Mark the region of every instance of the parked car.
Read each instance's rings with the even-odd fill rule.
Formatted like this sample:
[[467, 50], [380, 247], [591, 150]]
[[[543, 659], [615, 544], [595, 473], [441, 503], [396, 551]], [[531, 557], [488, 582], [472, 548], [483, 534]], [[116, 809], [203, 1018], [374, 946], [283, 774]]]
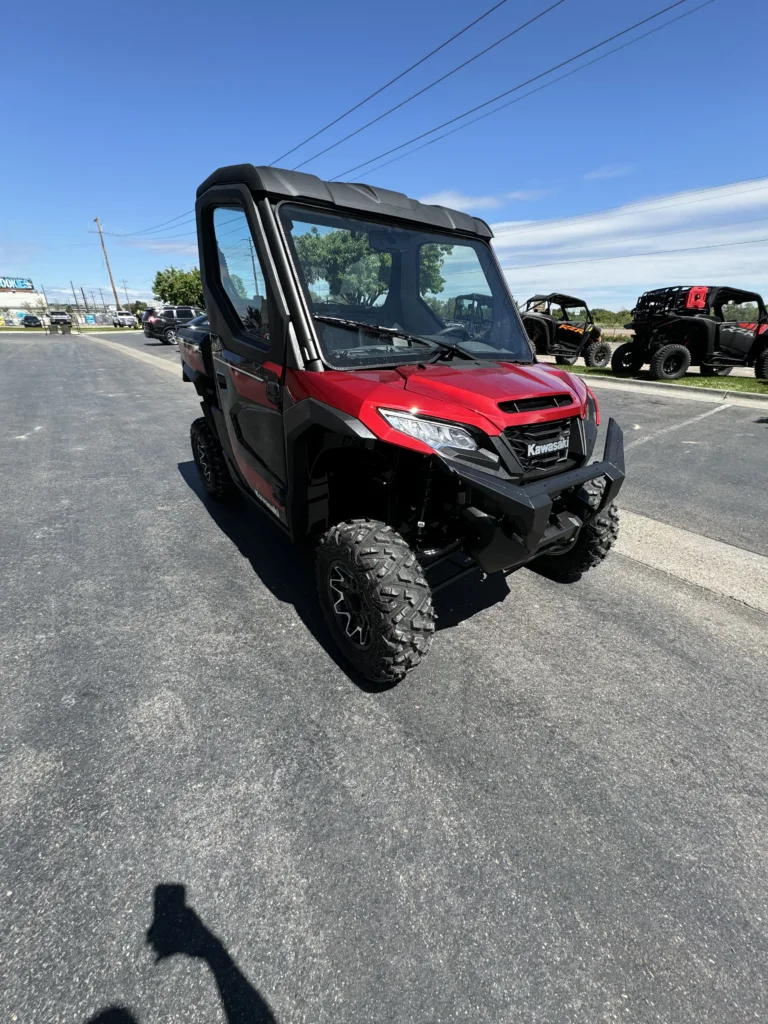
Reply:
[[[202, 486], [212, 500], [225, 501], [239, 490], [295, 542], [315, 546], [318, 595], [330, 634], [353, 670], [379, 685], [395, 685], [428, 652], [436, 626], [431, 592], [477, 572], [506, 573], [528, 563], [554, 580], [569, 581], [605, 560], [618, 534], [617, 495], [625, 477], [622, 430], [609, 420], [602, 460], [591, 463], [599, 425], [598, 401], [581, 379], [558, 367], [537, 365], [516, 307], [490, 247], [491, 228], [472, 216], [369, 186], [325, 182], [311, 175], [276, 168], [241, 165], [218, 169], [198, 188], [197, 212], [203, 285], [211, 334], [200, 324], [179, 331], [183, 380], [194, 383], [204, 414], [191, 424], [191, 445]], [[488, 302], [484, 330], [440, 313], [438, 294], [459, 292], [468, 265]], [[521, 606], [511, 621], [509, 644], [519, 643], [521, 626], [533, 610]], [[272, 229], [252, 234], [254, 201]], [[338, 252], [357, 252], [359, 263], [340, 270]], [[265, 545], [271, 536], [259, 526]]]
[[51, 325], [72, 325], [72, 318], [70, 314], [65, 311], [49, 311], [49, 318]]
[[[208, 353], [210, 349], [209, 343], [209, 319], [207, 314], [202, 314], [178, 329], [176, 339], [179, 349], [180, 356], [183, 364], [202, 360], [204, 352]], [[209, 371], [212, 375], [212, 366], [208, 365]]]
[[602, 340], [600, 328], [594, 324], [593, 316], [584, 300], [558, 293], [536, 294], [525, 303], [521, 311], [522, 320], [532, 344], [539, 355], [554, 355], [557, 365], [573, 365], [581, 355], [588, 367], [607, 367], [611, 357], [611, 346]]
[[632, 312], [632, 321], [624, 326], [634, 331], [634, 339], [616, 349], [611, 362], [613, 371], [620, 376], [634, 375], [649, 362], [651, 379], [672, 380], [682, 377], [691, 365], [698, 366], [702, 376], [727, 376], [734, 366], [754, 366], [756, 378], [768, 379], [768, 317], [762, 297], [757, 293], [726, 286], [675, 286], [643, 292]]
[[129, 311], [121, 310], [117, 310], [112, 315], [112, 323], [114, 328], [123, 327], [130, 327], [134, 328], [138, 326], [138, 321], [135, 315]]
[[21, 323], [24, 328], [39, 328], [43, 327], [43, 323], [40, 317], [36, 315], [28, 314], [22, 318]]
[[177, 331], [182, 326], [202, 315], [204, 311], [198, 308], [189, 306], [167, 306], [154, 310], [147, 310], [143, 322], [143, 330], [146, 338], [156, 338], [167, 344], [172, 344], [176, 341]]

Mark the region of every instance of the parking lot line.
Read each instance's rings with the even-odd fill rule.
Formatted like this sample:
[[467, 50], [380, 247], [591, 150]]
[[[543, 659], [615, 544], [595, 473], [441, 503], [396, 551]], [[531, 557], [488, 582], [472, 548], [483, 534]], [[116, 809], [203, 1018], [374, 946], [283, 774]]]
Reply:
[[112, 351], [116, 351], [155, 367], [164, 369], [169, 372], [177, 379], [179, 383], [183, 383], [180, 363], [172, 362], [154, 355], [135, 350], [126, 346], [117, 344], [104, 338], [94, 336], [90, 334], [78, 334], [77, 336], [108, 348]]
[[669, 425], [655, 432], [630, 442], [625, 445], [625, 451], [637, 447], [668, 433], [690, 425], [700, 420], [713, 415], [718, 412], [731, 407], [730, 403], [719, 405], [696, 416], [674, 424]]
[[720, 596], [727, 597], [768, 614], [768, 557], [731, 545], [622, 509], [620, 534], [615, 550], [635, 561], [673, 576], [678, 579], [700, 587]]

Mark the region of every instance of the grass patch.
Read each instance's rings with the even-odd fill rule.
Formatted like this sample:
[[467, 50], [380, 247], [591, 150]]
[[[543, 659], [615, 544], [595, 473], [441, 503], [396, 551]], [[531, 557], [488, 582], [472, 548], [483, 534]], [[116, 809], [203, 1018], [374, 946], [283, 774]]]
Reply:
[[581, 367], [568, 367], [569, 371], [582, 375], [591, 375], [620, 380], [630, 380], [635, 379], [648, 381], [663, 387], [666, 383], [717, 390], [749, 392], [768, 396], [768, 382], [762, 381], [752, 377], [704, 377], [697, 373], [686, 374], [683, 378], [669, 382], [651, 380], [649, 371], [642, 371], [634, 377], [624, 378], [617, 377], [612, 371], [604, 368], [593, 368]]

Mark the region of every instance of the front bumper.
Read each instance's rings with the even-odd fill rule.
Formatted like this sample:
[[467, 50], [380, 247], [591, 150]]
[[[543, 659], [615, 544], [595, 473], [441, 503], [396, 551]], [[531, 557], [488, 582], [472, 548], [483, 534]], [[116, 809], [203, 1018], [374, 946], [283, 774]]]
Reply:
[[[465, 514], [472, 524], [473, 541], [470, 552], [482, 569], [489, 572], [514, 568], [527, 562], [554, 545], [562, 545], [574, 540], [583, 526], [614, 501], [624, 481], [625, 471], [623, 432], [615, 420], [609, 419], [602, 461], [541, 479], [526, 485], [517, 485], [481, 468], [469, 465], [458, 456], [442, 455], [444, 464], [474, 491], [479, 492], [501, 509], [501, 516], [492, 515], [473, 507], [466, 508]], [[603, 477], [605, 484], [599, 504], [591, 505], [582, 485]], [[553, 506], [560, 498], [566, 498], [567, 511], [555, 512]]]

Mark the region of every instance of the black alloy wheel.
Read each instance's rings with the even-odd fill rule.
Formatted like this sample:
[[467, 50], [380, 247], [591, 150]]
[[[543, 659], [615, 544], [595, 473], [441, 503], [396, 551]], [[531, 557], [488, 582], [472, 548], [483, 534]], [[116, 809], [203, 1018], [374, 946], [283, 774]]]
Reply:
[[650, 377], [655, 380], [675, 380], [684, 376], [691, 363], [691, 351], [683, 344], [670, 343], [662, 346], [655, 351], [650, 362]]
[[643, 362], [642, 356], [634, 343], [624, 343], [615, 350], [611, 358], [611, 367], [613, 372], [618, 376], [631, 376], [637, 374], [641, 369]]

